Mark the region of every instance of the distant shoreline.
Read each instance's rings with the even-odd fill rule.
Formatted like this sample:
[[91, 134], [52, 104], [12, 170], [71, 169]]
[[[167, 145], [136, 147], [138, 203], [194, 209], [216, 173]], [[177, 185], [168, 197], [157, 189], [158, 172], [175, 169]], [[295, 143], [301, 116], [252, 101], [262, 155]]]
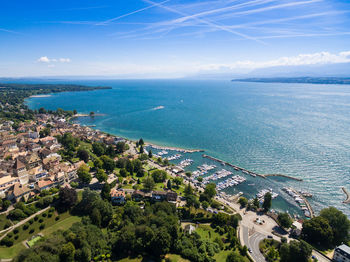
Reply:
[[41, 98], [50, 97], [53, 95], [33, 95], [28, 98]]
[[249, 82], [268, 83], [284, 83], [305, 84], [325, 84], [350, 85], [350, 77], [273, 77], [269, 78], [254, 78], [236, 79], [230, 80], [233, 82]]

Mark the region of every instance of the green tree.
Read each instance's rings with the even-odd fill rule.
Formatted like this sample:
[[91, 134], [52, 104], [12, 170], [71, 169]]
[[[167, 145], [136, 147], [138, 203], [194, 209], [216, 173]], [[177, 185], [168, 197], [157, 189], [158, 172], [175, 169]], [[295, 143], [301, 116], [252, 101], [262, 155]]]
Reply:
[[260, 203], [257, 197], [255, 197], [253, 201], [253, 206], [257, 211], [260, 207]]
[[110, 173], [111, 171], [112, 173], [115, 167], [115, 162], [109, 157], [105, 155], [102, 155], [100, 158], [103, 163], [103, 167], [106, 171]]
[[157, 169], [158, 170], [153, 171], [152, 175], [154, 182], [158, 183], [165, 182], [167, 178], [167, 174], [166, 171]]
[[271, 207], [272, 201], [272, 196], [270, 192], [267, 192], [264, 197], [264, 201], [262, 205], [262, 206], [264, 209], [266, 213]]
[[122, 152], [126, 151], [126, 143], [124, 142], [118, 142], [116, 146], [116, 152], [119, 154], [124, 153]]
[[93, 164], [94, 162], [94, 167], [97, 171], [97, 169], [102, 169], [103, 167], [103, 163], [101, 159], [97, 157], [97, 158], [94, 159]]
[[89, 155], [88, 151], [85, 150], [80, 148], [77, 153], [77, 156], [86, 163], [89, 161]]
[[67, 187], [61, 187], [59, 191], [59, 204], [61, 208], [68, 209], [72, 207], [76, 204], [77, 200], [77, 193], [75, 189], [71, 189]]
[[350, 222], [346, 215], [344, 214], [339, 210], [334, 207], [324, 208], [320, 213], [320, 216], [326, 219], [331, 227], [333, 232], [334, 238], [334, 245], [338, 245], [349, 240]]
[[210, 183], [208, 184], [207, 184], [205, 188], [204, 193], [205, 194], [211, 199], [216, 195], [216, 184], [214, 183]]
[[105, 182], [107, 181], [108, 177], [108, 176], [103, 169], [98, 169], [95, 176], [100, 183]]
[[193, 195], [193, 189], [191, 185], [189, 184], [188, 183], [185, 187], [184, 192], [185, 196], [188, 196]]
[[119, 172], [122, 177], [127, 177], [127, 170], [124, 168], [120, 169], [120, 172]]
[[106, 150], [106, 148], [104, 144], [99, 142], [96, 142], [92, 144], [93, 153], [97, 155], [97, 156], [101, 156], [105, 154]]
[[231, 253], [227, 256], [226, 261], [227, 262], [244, 262], [246, 261], [244, 257], [237, 252], [236, 251]]
[[149, 150], [148, 153], [148, 157], [151, 158], [153, 157], [152, 150]]
[[142, 145], [140, 147], [140, 154], [143, 154], [144, 153], [144, 149]]
[[89, 184], [92, 178], [90, 173], [89, 172], [89, 168], [86, 164], [82, 164], [77, 171], [77, 174], [79, 178], [82, 183]]
[[101, 191], [101, 195], [102, 199], [108, 200], [109, 202], [110, 198], [110, 194], [111, 188], [109, 184], [107, 183], [106, 182], [103, 186], [103, 187]]
[[63, 245], [60, 253], [60, 257], [61, 261], [65, 261], [67, 262], [74, 261], [75, 249], [73, 243], [69, 242], [67, 244]]
[[151, 191], [154, 189], [155, 185], [155, 183], [152, 177], [149, 176], [145, 178], [143, 182], [143, 186], [145, 190], [146, 191], [150, 192]]
[[130, 174], [132, 176], [134, 171], [134, 167], [132, 162], [129, 160], [128, 160], [126, 164], [126, 169]]
[[332, 229], [328, 222], [325, 218], [318, 216], [320, 217], [315, 217], [309, 220], [304, 221], [302, 230], [301, 235], [304, 240], [310, 243], [323, 246], [324, 247], [330, 247], [334, 237]]
[[102, 218], [101, 214], [98, 208], [95, 207], [92, 211], [91, 216], [90, 214], [91, 221], [93, 224], [99, 227], [101, 226], [101, 222]]
[[238, 202], [241, 206], [242, 207], [246, 207], [248, 203], [248, 199], [244, 197], [240, 197], [238, 201]]
[[144, 142], [142, 138], [140, 138], [139, 142], [138, 142], [140, 146], [144, 145]]
[[172, 183], [170, 179], [168, 179], [167, 184], [167, 188], [170, 189], [172, 188]]
[[290, 214], [284, 213], [279, 213], [278, 216], [277, 221], [278, 219], [279, 224], [284, 228], [290, 228], [293, 222], [289, 215]]

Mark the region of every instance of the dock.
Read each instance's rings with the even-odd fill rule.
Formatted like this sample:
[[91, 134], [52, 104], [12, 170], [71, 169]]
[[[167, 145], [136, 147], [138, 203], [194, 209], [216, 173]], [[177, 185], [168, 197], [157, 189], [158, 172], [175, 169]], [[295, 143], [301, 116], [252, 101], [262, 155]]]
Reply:
[[298, 181], [303, 181], [303, 179], [298, 178], [287, 175], [281, 174], [264, 174], [263, 176], [267, 177], [274, 176], [282, 177]]
[[207, 158], [220, 163], [223, 165], [226, 165], [232, 167], [236, 170], [242, 171], [243, 173], [248, 174], [254, 177], [258, 176], [263, 178], [267, 178], [265, 176], [254, 172], [250, 171], [238, 166], [232, 164], [216, 158], [208, 155], [203, 154], [202, 157]]
[[292, 191], [296, 194], [302, 199], [303, 199], [307, 207], [310, 214], [310, 218], [311, 218], [315, 217], [314, 212], [308, 200], [300, 193], [295, 190], [296, 189], [291, 188]]
[[342, 189], [346, 196], [346, 200], [343, 201], [344, 204], [349, 204], [350, 202], [350, 194], [348, 190], [344, 187], [342, 187]]
[[191, 153], [200, 152], [204, 152], [204, 150], [200, 149], [186, 149], [174, 147], [162, 146], [155, 145], [150, 143], [145, 143], [145, 146], [149, 146], [155, 149], [162, 150], [177, 151], [183, 153]]

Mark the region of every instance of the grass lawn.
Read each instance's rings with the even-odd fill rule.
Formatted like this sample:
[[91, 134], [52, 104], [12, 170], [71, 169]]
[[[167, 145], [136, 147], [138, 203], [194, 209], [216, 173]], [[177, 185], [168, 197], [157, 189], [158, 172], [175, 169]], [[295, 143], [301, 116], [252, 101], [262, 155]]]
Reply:
[[143, 258], [124, 258], [120, 260], [116, 260], [119, 262], [139, 262], [143, 261]]
[[221, 238], [225, 236], [222, 236], [218, 233], [213, 230], [209, 225], [199, 225], [197, 229], [194, 231], [197, 232], [203, 239], [210, 240], [214, 241], [213, 240], [218, 237]]
[[38, 241], [42, 238], [40, 235], [37, 236], [27, 242], [27, 244], [31, 247]]
[[189, 260], [183, 258], [179, 255], [173, 254], [169, 254], [165, 256], [167, 257], [165, 258], [167, 258], [171, 259], [172, 262], [189, 262]]
[[[14, 245], [10, 247], [0, 247], [0, 259], [5, 258], [11, 258], [18, 254], [21, 250], [25, 248], [22, 242], [39, 233], [41, 233], [46, 236], [60, 229], [65, 230], [69, 228], [73, 223], [81, 221], [81, 218], [76, 216], [72, 216], [67, 212], [59, 214], [60, 219], [57, 221], [54, 219], [57, 217], [57, 213], [55, 212], [50, 219], [49, 216], [43, 217], [42, 214], [38, 216], [39, 218], [36, 222], [35, 220], [31, 225], [28, 221], [29, 228], [24, 231], [23, 226], [18, 227], [18, 233], [15, 235], [13, 231], [11, 237], [14, 241]], [[39, 228], [41, 224], [44, 224], [45, 228], [42, 230]], [[30, 233], [30, 229], [34, 229], [34, 232]], [[39, 219], [44, 219], [40, 224]], [[45, 213], [48, 214], [47, 210]]]
[[1, 231], [6, 228], [4, 228], [6, 224], [9, 220], [6, 218], [6, 214], [1, 214], [0, 217], [0, 231]]

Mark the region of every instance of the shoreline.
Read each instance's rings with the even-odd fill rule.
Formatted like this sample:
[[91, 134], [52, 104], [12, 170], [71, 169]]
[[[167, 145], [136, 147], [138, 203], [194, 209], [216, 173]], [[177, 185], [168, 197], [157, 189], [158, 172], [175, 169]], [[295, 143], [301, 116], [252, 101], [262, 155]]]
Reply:
[[98, 113], [96, 113], [92, 115], [88, 114], [79, 113], [74, 115], [70, 118], [88, 117], [101, 116], [106, 116], [106, 114]]
[[53, 95], [48, 95], [50, 94], [46, 95], [33, 95], [28, 98], [41, 98], [50, 97]]

